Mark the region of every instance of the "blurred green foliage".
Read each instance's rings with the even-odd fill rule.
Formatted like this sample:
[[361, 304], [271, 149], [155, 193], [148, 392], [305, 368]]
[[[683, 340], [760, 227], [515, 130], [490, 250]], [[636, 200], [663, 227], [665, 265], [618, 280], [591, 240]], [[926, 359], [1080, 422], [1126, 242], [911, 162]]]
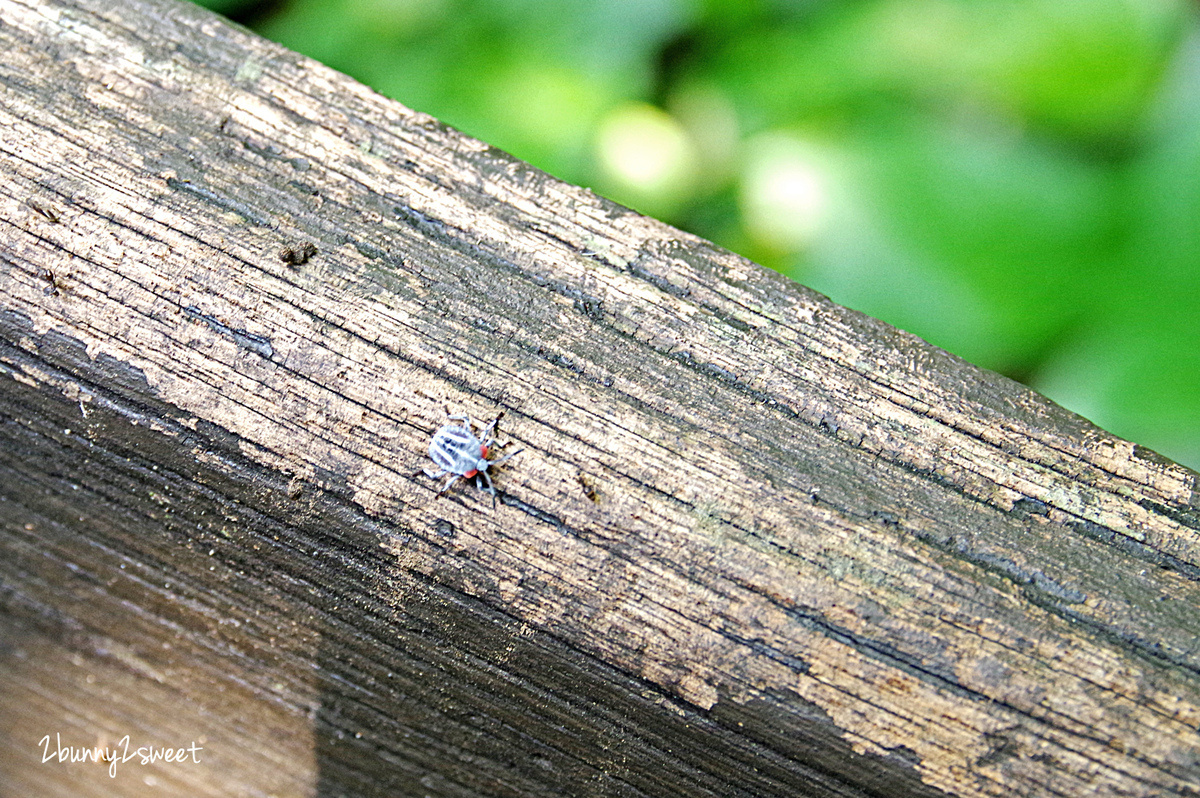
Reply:
[[561, 177], [704, 236], [973, 361], [1022, 380], [1108, 429], [1195, 467], [1200, 461], [1200, 36], [1195, 9], [1184, 0], [525, 0], [208, 0], [206, 4], [281, 42]]

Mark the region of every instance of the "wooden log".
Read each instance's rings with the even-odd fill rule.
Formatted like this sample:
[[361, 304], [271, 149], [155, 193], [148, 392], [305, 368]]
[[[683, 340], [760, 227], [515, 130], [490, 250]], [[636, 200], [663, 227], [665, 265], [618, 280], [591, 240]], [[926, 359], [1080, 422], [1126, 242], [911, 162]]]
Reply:
[[[88, 795], [1143, 796], [1200, 795], [1200, 516], [1195, 473], [1098, 429], [1031, 392], [699, 240], [573, 187], [199, 9], [167, 0], [0, 0], [0, 635], [0, 781], [11, 795]], [[524, 450], [494, 474], [499, 500], [465, 483], [439, 498], [425, 452], [447, 409], [487, 421], [502, 413], [500, 439]], [[84, 748], [108, 753], [110, 762], [70, 762]]]

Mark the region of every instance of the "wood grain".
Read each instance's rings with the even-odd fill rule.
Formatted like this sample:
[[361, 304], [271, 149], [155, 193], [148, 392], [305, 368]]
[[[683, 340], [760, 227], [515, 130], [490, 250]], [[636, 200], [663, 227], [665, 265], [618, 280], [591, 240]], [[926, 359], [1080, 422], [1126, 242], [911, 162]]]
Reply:
[[[1200, 510], [1195, 473], [1103, 431], [1035, 394], [702, 241], [571, 186], [199, 9], [165, 0], [0, 0], [0, 532], [1, 781], [21, 795], [489, 795], [1200, 796]], [[466, 484], [439, 498], [424, 450], [449, 409], [500, 423], [501, 439], [525, 450], [494, 474], [500, 502]], [[44, 761], [39, 739], [58, 736], [66, 746], [202, 746], [201, 762], [99, 764]]]

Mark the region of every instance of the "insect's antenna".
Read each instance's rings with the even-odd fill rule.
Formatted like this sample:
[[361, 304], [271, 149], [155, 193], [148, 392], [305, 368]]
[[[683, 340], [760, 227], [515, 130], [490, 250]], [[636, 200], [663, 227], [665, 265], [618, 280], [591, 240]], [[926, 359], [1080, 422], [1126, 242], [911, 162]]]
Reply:
[[493, 467], [502, 464], [517, 454], [522, 453], [523, 448], [514, 451], [494, 460], [488, 464]]

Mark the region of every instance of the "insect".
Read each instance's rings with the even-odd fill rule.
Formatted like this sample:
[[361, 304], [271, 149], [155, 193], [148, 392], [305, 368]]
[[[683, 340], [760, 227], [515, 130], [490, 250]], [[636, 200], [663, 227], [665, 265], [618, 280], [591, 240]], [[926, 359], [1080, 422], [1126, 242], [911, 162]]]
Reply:
[[303, 244], [295, 247], [287, 246], [280, 250], [279, 256], [282, 261], [292, 267], [297, 267], [306, 264], [312, 257], [318, 253], [317, 247], [308, 241]]
[[429, 447], [429, 455], [439, 469], [436, 473], [426, 469], [426, 475], [436, 479], [449, 474], [450, 478], [437, 494], [444, 495], [461, 478], [475, 478], [476, 486], [490, 492], [495, 507], [496, 493], [487, 469], [505, 462], [524, 449], [519, 449], [495, 460], [487, 460], [487, 454], [494, 448], [493, 433], [499, 421], [500, 416], [484, 427], [479, 437], [475, 436], [474, 425], [469, 416], [448, 416], [449, 420], [461, 422], [460, 424], [446, 424], [436, 431]]
[[44, 268], [38, 268], [37, 276], [48, 284], [43, 288], [44, 295], [53, 296], [60, 294], [60, 290], [66, 290], [66, 287], [60, 278], [55, 275], [51, 270]]
[[58, 215], [54, 209], [31, 198], [26, 201], [28, 206], [48, 221], [57, 224], [60, 220]]

